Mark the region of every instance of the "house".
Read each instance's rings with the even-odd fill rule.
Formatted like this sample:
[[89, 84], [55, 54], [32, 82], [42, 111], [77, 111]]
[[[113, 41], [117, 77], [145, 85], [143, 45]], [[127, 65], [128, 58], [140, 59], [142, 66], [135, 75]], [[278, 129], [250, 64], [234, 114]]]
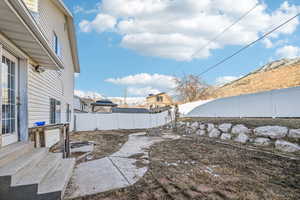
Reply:
[[74, 113], [85, 113], [89, 112], [89, 108], [88, 103], [87, 103], [81, 98], [77, 96], [74, 96]]
[[[0, 45], [1, 71], [0, 98], [2, 105], [0, 144], [0, 199], [60, 199], [74, 165], [74, 161], [70, 159], [61, 159], [61, 155], [53, 155], [44, 148], [35, 149], [29, 141], [29, 129], [35, 126], [37, 122], [44, 122], [48, 125], [54, 125], [69, 122], [71, 131], [73, 127], [73, 107], [74, 73], [80, 73], [74, 24], [72, 14], [61, 0], [2, 0], [0, 4]], [[49, 144], [55, 143], [59, 137], [59, 130], [48, 131], [44, 139], [50, 140]], [[40, 162], [44, 169], [35, 167]]]
[[92, 103], [95, 103], [96, 101], [96, 100], [89, 97], [83, 97], [85, 98], [81, 98], [81, 99], [86, 106], [85, 109], [87, 112], [92, 112]]
[[92, 108], [92, 112], [108, 113], [112, 113], [112, 110], [113, 108], [118, 106], [118, 105], [107, 99], [103, 100], [96, 101], [96, 102], [91, 104]]
[[115, 113], [150, 113], [150, 110], [149, 110], [145, 108], [126, 108], [114, 107], [113, 109], [112, 107], [112, 112]]
[[167, 94], [163, 92], [155, 95], [151, 94], [146, 98], [146, 102], [149, 109], [153, 109], [167, 107], [173, 105], [173, 101], [171, 97]]

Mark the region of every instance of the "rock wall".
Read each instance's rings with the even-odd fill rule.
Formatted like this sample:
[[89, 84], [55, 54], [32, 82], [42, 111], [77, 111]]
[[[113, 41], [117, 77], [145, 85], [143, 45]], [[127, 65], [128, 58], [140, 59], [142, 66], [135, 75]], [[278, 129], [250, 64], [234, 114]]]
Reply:
[[258, 146], [269, 146], [274, 148], [280, 151], [292, 153], [296, 152], [300, 152], [300, 129], [289, 129], [288, 127], [278, 126], [261, 126], [251, 129], [242, 124], [236, 124], [236, 125], [229, 123], [218, 124], [197, 122], [178, 122], [177, 127], [179, 132], [184, 134], [189, 135], [195, 134], [203, 137], [207, 137], [214, 138], [222, 140], [231, 140], [236, 142], [245, 144], [247, 143], [252, 144]]

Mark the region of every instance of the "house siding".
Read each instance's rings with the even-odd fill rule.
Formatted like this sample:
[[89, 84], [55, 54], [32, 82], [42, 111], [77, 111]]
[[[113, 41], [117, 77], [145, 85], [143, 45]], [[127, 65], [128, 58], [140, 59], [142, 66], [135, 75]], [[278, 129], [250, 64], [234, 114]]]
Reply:
[[[29, 66], [28, 89], [28, 97], [29, 127], [33, 126], [34, 122], [41, 121], [45, 121], [48, 125], [50, 121], [50, 98], [54, 98], [61, 102], [61, 122], [63, 123], [67, 121], [66, 114], [67, 104], [69, 104], [73, 113], [73, 102], [74, 80], [74, 65], [73, 63], [69, 38], [68, 30], [66, 26], [66, 17], [62, 11], [54, 4], [52, 0], [39, 1], [39, 14], [38, 21], [49, 43], [53, 46], [52, 41], [54, 31], [59, 39], [61, 46], [61, 59], [65, 67], [61, 71], [47, 70], [45, 72], [39, 73], [35, 72], [32, 66]], [[71, 130], [73, 129], [73, 114], [71, 114], [71, 122], [70, 120]]]
[[29, 127], [33, 126], [35, 122], [40, 121], [45, 121], [48, 125], [50, 122], [50, 98], [56, 99], [63, 102], [62, 96], [62, 92], [63, 93], [60, 79], [56, 71], [52, 71], [48, 70], [42, 73], [35, 72], [32, 66], [29, 66], [28, 85], [28, 103]]

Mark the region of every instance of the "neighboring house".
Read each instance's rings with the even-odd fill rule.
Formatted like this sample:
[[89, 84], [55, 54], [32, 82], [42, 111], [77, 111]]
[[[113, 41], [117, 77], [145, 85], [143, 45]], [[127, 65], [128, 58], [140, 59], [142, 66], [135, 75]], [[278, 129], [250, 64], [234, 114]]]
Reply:
[[85, 113], [89, 112], [88, 104], [81, 98], [77, 96], [74, 96], [74, 113]]
[[83, 97], [85, 98], [81, 98], [81, 99], [86, 106], [85, 105], [85, 110], [88, 112], [92, 112], [92, 105], [91, 104], [96, 102], [97, 101], [91, 98], [89, 98]]
[[112, 112], [115, 113], [150, 113], [150, 110], [149, 110], [145, 108], [123, 108], [115, 107], [117, 108], [112, 108]]
[[92, 112], [108, 113], [112, 113], [112, 110], [113, 108], [118, 106], [118, 105], [109, 100], [98, 100], [100, 101], [96, 101], [96, 102], [91, 104], [92, 108]]
[[173, 101], [171, 97], [168, 94], [164, 93], [160, 93], [155, 95], [150, 94], [146, 99], [147, 105], [149, 109], [154, 109], [158, 108], [167, 107], [173, 105]]
[[[28, 129], [35, 126], [35, 122], [45, 121], [47, 125], [51, 124], [70, 123], [70, 129], [73, 130], [73, 108], [74, 74], [80, 72], [77, 50], [76, 39], [72, 15], [61, 0], [1, 0], [0, 5], [0, 42], [1, 74], [1, 84], [0, 95], [2, 113], [0, 123], [1, 127], [0, 142], [0, 199], [55, 199], [62, 194], [66, 182], [73, 165], [73, 161], [67, 160], [58, 160], [58, 155], [52, 156], [46, 149], [33, 149], [32, 144], [28, 143]], [[26, 193], [21, 187], [15, 186], [10, 182], [3, 182], [1, 178], [4, 173], [6, 177], [14, 177], [15, 173], [29, 176], [18, 176], [24, 179], [31, 177]], [[45, 162], [42, 169], [35, 166], [38, 162]], [[53, 182], [47, 182], [50, 175]], [[14, 167], [7, 171], [9, 165]], [[18, 168], [12, 163], [17, 162]], [[59, 137], [56, 131], [55, 136]]]

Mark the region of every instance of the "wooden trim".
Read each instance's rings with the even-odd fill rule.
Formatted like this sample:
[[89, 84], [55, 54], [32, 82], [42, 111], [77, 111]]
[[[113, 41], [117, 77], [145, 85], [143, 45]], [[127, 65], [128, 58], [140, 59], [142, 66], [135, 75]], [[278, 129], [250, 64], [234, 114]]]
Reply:
[[36, 127], [29, 128], [29, 135], [30, 141], [33, 141], [35, 145], [36, 148], [43, 147], [45, 147], [45, 134], [46, 130], [50, 130], [59, 129], [60, 131], [60, 138], [59, 145], [61, 148], [61, 152], [63, 153], [63, 157], [65, 158], [70, 156], [70, 147], [69, 128], [69, 124], [57, 124], [53, 125], [48, 125], [44, 126]]

